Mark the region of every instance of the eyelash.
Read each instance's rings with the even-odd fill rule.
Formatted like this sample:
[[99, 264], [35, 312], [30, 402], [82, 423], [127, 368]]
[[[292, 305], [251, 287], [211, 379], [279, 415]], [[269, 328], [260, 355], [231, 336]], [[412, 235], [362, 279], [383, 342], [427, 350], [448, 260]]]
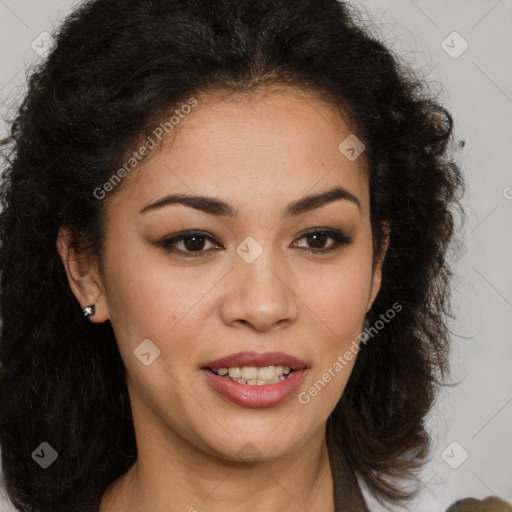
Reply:
[[[198, 231], [186, 231], [174, 237], [160, 241], [158, 245], [162, 247], [168, 252], [177, 254], [184, 257], [203, 257], [214, 249], [194, 251], [184, 251], [173, 247], [175, 244], [189, 238], [198, 238], [205, 239], [217, 245], [216, 240], [204, 232]], [[352, 242], [352, 237], [347, 235], [340, 231], [331, 229], [315, 228], [314, 230], [310, 230], [302, 234], [297, 240], [300, 240], [309, 236], [316, 235], [326, 235], [330, 238], [335, 241], [334, 245], [325, 249], [318, 249], [298, 248], [301, 250], [313, 254], [324, 254], [332, 251], [341, 249], [343, 246], [348, 245]]]

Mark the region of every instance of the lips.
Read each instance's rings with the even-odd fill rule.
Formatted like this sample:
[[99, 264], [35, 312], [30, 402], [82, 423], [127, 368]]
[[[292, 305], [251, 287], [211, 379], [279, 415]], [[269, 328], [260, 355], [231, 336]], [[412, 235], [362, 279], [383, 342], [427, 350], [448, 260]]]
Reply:
[[[300, 385], [307, 371], [307, 365], [297, 357], [279, 352], [275, 352], [260, 354], [253, 352], [242, 352], [220, 358], [206, 363], [200, 370], [212, 390], [232, 403], [245, 408], [264, 408], [277, 406], [287, 400]], [[257, 381], [258, 385], [248, 385], [230, 380], [226, 375], [220, 376], [216, 373], [220, 368], [225, 369], [254, 367], [259, 368], [270, 366], [279, 367], [289, 367], [287, 371], [288, 375], [281, 381], [267, 384]]]

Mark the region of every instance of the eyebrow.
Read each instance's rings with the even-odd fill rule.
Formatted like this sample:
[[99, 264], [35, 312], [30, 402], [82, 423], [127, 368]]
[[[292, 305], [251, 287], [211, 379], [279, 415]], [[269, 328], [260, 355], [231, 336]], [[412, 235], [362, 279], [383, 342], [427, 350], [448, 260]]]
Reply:
[[[156, 209], [175, 204], [181, 204], [204, 212], [210, 215], [232, 217], [237, 217], [238, 210], [227, 203], [219, 199], [207, 196], [199, 196], [180, 193], [178, 194], [170, 194], [163, 197], [155, 202], [143, 207], [139, 214], [143, 214]], [[315, 195], [309, 195], [288, 204], [284, 211], [284, 217], [296, 216], [321, 207], [337, 200], [346, 200], [351, 202], [356, 205], [361, 213], [361, 205], [359, 199], [343, 187], [339, 186]]]

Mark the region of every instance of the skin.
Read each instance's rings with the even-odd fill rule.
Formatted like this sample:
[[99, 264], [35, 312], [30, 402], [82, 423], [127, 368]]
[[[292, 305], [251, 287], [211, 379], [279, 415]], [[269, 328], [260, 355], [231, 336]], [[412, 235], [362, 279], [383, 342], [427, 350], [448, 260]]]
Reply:
[[[325, 438], [325, 422], [344, 390], [355, 360], [350, 361], [306, 406], [298, 401], [298, 394], [309, 389], [361, 333], [364, 317], [380, 289], [382, 259], [373, 267], [368, 185], [362, 156], [351, 162], [337, 148], [352, 131], [328, 105], [302, 92], [282, 87], [228, 99], [218, 94], [196, 96], [199, 105], [178, 124], [170, 137], [128, 176], [108, 202], [105, 220], [106, 239], [103, 274], [92, 257], [75, 251], [69, 231], [62, 227], [57, 245], [72, 291], [82, 307], [95, 303], [93, 322], [111, 321], [125, 366], [139, 456], [132, 468], [107, 489], [99, 511], [268, 511], [334, 511], [332, 477]], [[243, 350], [263, 352], [280, 351], [302, 358], [308, 369], [300, 386], [285, 402], [270, 408], [250, 409], [232, 404], [211, 388], [199, 369], [208, 361]], [[218, 197], [239, 210], [236, 218], [216, 216], [177, 203], [141, 214], [140, 209], [168, 194], [180, 192]], [[217, 242], [203, 242], [204, 257], [193, 258], [169, 252], [155, 243], [192, 228], [210, 234]], [[358, 198], [361, 208], [347, 199], [336, 200], [298, 216], [282, 217], [286, 205], [309, 194], [316, 194], [340, 185]], [[310, 228], [335, 228], [352, 237], [352, 242], [326, 254], [319, 251], [336, 243], [329, 237], [323, 242], [308, 241], [301, 233]], [[132, 352], [146, 338], [160, 348], [160, 357], [147, 367]], [[254, 262], [248, 263], [236, 253], [236, 247], [250, 235], [264, 250]], [[250, 442], [258, 461], [249, 465], [243, 459]], [[183, 251], [191, 248], [182, 241], [174, 246]]]

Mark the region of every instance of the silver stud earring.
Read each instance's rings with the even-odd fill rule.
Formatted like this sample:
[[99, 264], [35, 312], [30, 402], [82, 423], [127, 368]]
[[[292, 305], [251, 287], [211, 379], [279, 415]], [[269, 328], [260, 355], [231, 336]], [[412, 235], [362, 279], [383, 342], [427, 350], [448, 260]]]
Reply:
[[95, 306], [93, 305], [89, 305], [91, 306], [88, 306], [83, 309], [83, 313], [86, 318], [91, 316], [95, 314]]

